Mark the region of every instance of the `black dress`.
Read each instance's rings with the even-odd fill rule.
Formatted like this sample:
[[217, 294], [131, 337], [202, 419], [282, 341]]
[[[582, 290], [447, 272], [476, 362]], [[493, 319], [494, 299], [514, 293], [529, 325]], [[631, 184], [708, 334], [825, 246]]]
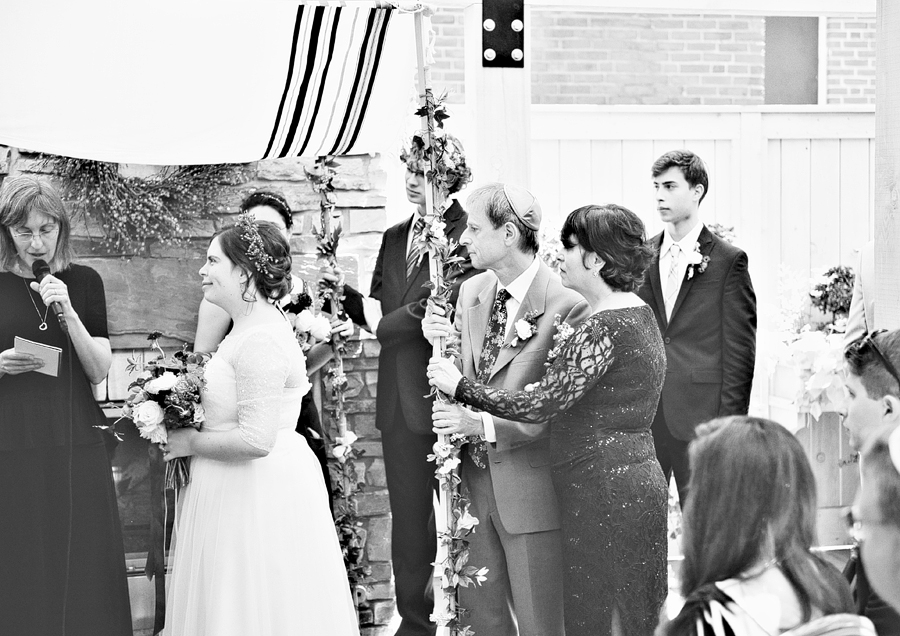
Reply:
[[[0, 376], [0, 509], [3, 515], [0, 531], [0, 632], [20, 636], [54, 636], [63, 633], [63, 606], [65, 601], [65, 636], [131, 636], [132, 629], [122, 535], [110, 463], [101, 431], [94, 426], [107, 423], [94, 398], [90, 384], [74, 352], [69, 373], [70, 355], [64, 335], [51, 311], [46, 332], [38, 329], [46, 308], [39, 295], [28, 288], [29, 280], [4, 271], [0, 275], [0, 351], [14, 347], [14, 336], [60, 347], [63, 351], [58, 378], [34, 372]], [[103, 282], [94, 270], [74, 264], [56, 276], [67, 284], [72, 304], [90, 335], [108, 338]], [[71, 542], [69, 535], [71, 497]]]
[[617, 634], [644, 636], [654, 633], [667, 592], [667, 491], [650, 430], [665, 375], [665, 351], [654, 315], [648, 306], [602, 311], [583, 321], [565, 343], [540, 384], [532, 390], [515, 392], [479, 385], [464, 377], [457, 388], [456, 399], [498, 416], [524, 422], [552, 421], [551, 436], [554, 481], [561, 509], [565, 560], [564, 591], [566, 636], [601, 636], [614, 633], [613, 624], [619, 624]]

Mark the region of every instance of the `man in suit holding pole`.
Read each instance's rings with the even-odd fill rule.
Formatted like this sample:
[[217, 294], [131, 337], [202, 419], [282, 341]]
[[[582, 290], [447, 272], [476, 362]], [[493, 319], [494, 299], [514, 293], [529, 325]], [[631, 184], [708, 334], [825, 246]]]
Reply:
[[755, 295], [749, 274], [747, 254], [711, 233], [699, 219], [699, 207], [709, 188], [708, 174], [703, 161], [689, 150], [664, 153], [651, 167], [659, 215], [665, 224], [665, 230], [650, 240], [657, 251], [639, 295], [654, 310], [666, 348], [667, 373], [660, 401], [652, 427], [657, 456], [667, 480], [674, 474], [682, 506], [686, 498], [689, 475], [687, 448], [697, 425], [715, 417], [747, 413], [755, 364], [757, 311]]
[[[475, 412], [456, 403], [436, 404], [436, 431], [446, 434], [466, 434], [471, 440], [462, 452], [461, 480], [479, 524], [470, 538], [470, 564], [488, 569], [487, 579], [479, 588], [460, 588], [460, 603], [469, 613], [468, 621], [476, 634], [499, 636], [563, 636], [562, 543], [558, 505], [551, 476], [549, 425], [524, 424]], [[487, 270], [466, 281], [461, 288], [453, 326], [446, 317], [427, 315], [421, 326], [428, 340], [441, 336], [459, 336], [463, 375], [474, 380], [509, 390], [520, 390], [544, 376], [546, 356], [553, 345], [555, 315], [574, 326], [590, 314], [589, 306], [579, 294], [563, 287], [558, 276], [537, 256], [541, 207], [533, 195], [521, 187], [492, 183], [475, 190], [468, 198], [469, 219], [460, 243], [467, 248], [474, 267]]]
[[[432, 497], [436, 491], [435, 465], [426, 460], [438, 438], [432, 431], [432, 400], [426, 370], [433, 349], [422, 333], [421, 324], [429, 295], [430, 265], [427, 251], [422, 250], [418, 240], [425, 228], [427, 182], [424, 173], [428, 164], [420, 145], [414, 137], [410, 150], [400, 157], [406, 164], [406, 196], [416, 209], [411, 216], [385, 231], [374, 269], [369, 297], [365, 297], [351, 287], [345, 286], [344, 309], [355, 322], [375, 335], [381, 347], [378, 369], [376, 411], [376, 426], [381, 432], [386, 477], [392, 518], [391, 551], [398, 612], [403, 620], [395, 636], [431, 636], [437, 629], [430, 619], [434, 602], [432, 584], [437, 543]], [[447, 196], [456, 193], [472, 178], [461, 145], [453, 135], [443, 134], [438, 142], [443, 145], [441, 173]], [[467, 214], [455, 199], [444, 214], [444, 232], [448, 240], [458, 242], [465, 228]], [[449, 281], [454, 286], [450, 301], [455, 303], [460, 283], [474, 273], [463, 246], [455, 253], [465, 259]], [[327, 280], [338, 280], [334, 273], [322, 272]]]

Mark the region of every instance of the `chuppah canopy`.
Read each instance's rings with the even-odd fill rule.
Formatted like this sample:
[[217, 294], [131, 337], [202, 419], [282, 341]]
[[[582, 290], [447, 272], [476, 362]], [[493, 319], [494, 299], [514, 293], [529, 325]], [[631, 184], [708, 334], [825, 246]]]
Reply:
[[416, 61], [413, 16], [384, 2], [352, 1], [346, 2], [170, 3], [5, 3], [0, 12], [0, 143], [34, 151], [112, 162], [163, 165], [242, 163], [269, 158], [376, 152], [399, 145], [414, 95]]

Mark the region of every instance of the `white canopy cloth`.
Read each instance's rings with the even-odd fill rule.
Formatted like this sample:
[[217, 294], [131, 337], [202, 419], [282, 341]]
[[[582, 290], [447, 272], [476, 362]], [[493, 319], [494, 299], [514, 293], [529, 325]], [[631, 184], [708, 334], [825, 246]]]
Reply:
[[266, 158], [378, 152], [398, 147], [413, 103], [416, 61], [413, 15], [372, 2], [318, 3], [281, 2], [203, 3], [76, 3], [8, 2], [0, 11], [0, 144], [54, 154], [121, 163], [176, 165], [248, 162]]

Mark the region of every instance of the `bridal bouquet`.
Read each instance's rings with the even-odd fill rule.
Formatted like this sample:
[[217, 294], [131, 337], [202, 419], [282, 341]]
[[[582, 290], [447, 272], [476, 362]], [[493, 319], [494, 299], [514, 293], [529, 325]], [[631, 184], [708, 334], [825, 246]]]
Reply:
[[[169, 430], [189, 426], [199, 430], [205, 418], [203, 408], [200, 402], [201, 394], [205, 387], [203, 368], [209, 358], [209, 354], [188, 352], [186, 344], [182, 350], [168, 357], [158, 343], [159, 333], [154, 331], [148, 338], [151, 342], [151, 349], [158, 352], [157, 357], [142, 364], [133, 359], [129, 359], [128, 372], [140, 371], [142, 375], [131, 383], [123, 412], [123, 417], [132, 419], [138, 429], [140, 436], [156, 444], [166, 444]], [[190, 457], [184, 457], [167, 462], [165, 488], [178, 490], [189, 482]]]

